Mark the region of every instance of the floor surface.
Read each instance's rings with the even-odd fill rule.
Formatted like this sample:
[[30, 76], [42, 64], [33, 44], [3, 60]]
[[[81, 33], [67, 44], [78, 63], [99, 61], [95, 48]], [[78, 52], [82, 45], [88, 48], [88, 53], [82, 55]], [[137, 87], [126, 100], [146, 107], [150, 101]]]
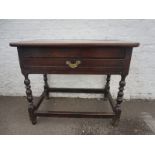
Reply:
[[[29, 120], [27, 110], [27, 102], [25, 97], [3, 97], [3, 95], [0, 99], [0, 134], [3, 135], [48, 135], [46, 134], [55, 135], [110, 135], [149, 135], [155, 134], [155, 100], [136, 100], [124, 101], [122, 108], [123, 110], [120, 123], [118, 127], [112, 127], [110, 123], [112, 119], [103, 119], [81, 118], [60, 118], [42, 117], [38, 118], [38, 122], [36, 125], [32, 125]], [[45, 100], [39, 109], [65, 110], [86, 111], [102, 111], [106, 110], [107, 111], [111, 110], [107, 104], [101, 99], [91, 99], [69, 98], [52, 98], [49, 100]]]

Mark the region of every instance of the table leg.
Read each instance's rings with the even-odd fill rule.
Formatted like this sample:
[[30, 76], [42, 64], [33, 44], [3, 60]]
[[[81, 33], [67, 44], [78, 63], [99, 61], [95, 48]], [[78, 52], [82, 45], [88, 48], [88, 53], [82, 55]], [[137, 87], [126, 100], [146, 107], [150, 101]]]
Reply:
[[123, 102], [123, 98], [124, 92], [123, 94], [124, 88], [126, 83], [125, 82], [126, 75], [121, 75], [121, 81], [119, 83], [119, 89], [117, 97], [117, 102], [114, 109], [116, 115], [113, 120], [113, 125], [118, 125], [120, 119], [121, 113], [121, 103]]
[[27, 74], [23, 76], [25, 77], [25, 78], [24, 82], [26, 90], [27, 100], [29, 102], [28, 109], [30, 119], [32, 123], [32, 124], [36, 124], [37, 122], [37, 121], [36, 117], [34, 113], [35, 109], [33, 102], [33, 98], [30, 84], [30, 81], [28, 77], [28, 74]]
[[49, 99], [49, 87], [48, 83], [47, 74], [45, 74], [43, 75], [44, 79], [44, 90], [46, 97], [46, 99]]
[[104, 98], [107, 99], [107, 96], [110, 90], [110, 80], [111, 76], [112, 75], [108, 74], [106, 80], [105, 91], [104, 96], [105, 94]]

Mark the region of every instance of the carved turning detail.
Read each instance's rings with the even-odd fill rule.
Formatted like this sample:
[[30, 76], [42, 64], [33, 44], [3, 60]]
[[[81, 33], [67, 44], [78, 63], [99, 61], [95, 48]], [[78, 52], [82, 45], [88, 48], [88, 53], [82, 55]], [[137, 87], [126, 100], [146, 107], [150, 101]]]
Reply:
[[117, 102], [115, 108], [116, 117], [115, 118], [113, 124], [118, 124], [120, 118], [121, 112], [121, 104], [123, 101], [123, 99], [124, 93], [123, 93], [125, 85], [126, 85], [125, 79], [126, 77], [126, 75], [121, 75], [121, 81], [119, 83], [119, 89], [117, 97], [117, 101], [116, 99]]
[[47, 78], [47, 74], [45, 74], [43, 75], [44, 79], [44, 90], [46, 97], [46, 99], [49, 99], [49, 88], [47, 80], [49, 80]]
[[123, 100], [124, 93], [123, 93], [125, 85], [126, 85], [125, 80], [126, 76], [124, 75], [121, 76], [121, 81], [119, 83], [119, 91], [117, 96], [117, 100], [116, 109], [120, 109], [120, 106]]
[[110, 80], [111, 76], [112, 75], [108, 74], [106, 79], [105, 92], [105, 98], [107, 98], [107, 96], [110, 90]]
[[29, 81], [28, 75], [25, 75], [25, 79], [24, 82], [26, 90], [27, 100], [29, 102], [28, 109], [30, 119], [32, 123], [32, 124], [36, 124], [36, 117], [34, 113], [35, 108], [33, 104], [33, 99], [30, 83], [30, 79]]

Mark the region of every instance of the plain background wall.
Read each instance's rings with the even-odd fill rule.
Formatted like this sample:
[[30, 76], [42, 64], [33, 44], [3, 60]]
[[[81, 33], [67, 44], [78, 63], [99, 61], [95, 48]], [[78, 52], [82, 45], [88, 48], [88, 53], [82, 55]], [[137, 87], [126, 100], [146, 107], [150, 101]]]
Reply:
[[[140, 42], [140, 47], [134, 49], [130, 68], [130, 72], [126, 80], [127, 84], [125, 88], [125, 98], [128, 99], [132, 98], [149, 99], [155, 99], [155, 31], [155, 20], [0, 20], [0, 95], [13, 96], [21, 96], [25, 95], [25, 87], [23, 83], [24, 79], [23, 75], [21, 74], [18, 60], [17, 49], [9, 46], [9, 42], [22, 40], [43, 39], [110, 39], [114, 40], [114, 39], [134, 41]], [[57, 87], [68, 87], [99, 88], [103, 88], [105, 84], [105, 76], [99, 75], [75, 75], [49, 75], [49, 80], [50, 86]], [[43, 80], [42, 75], [30, 75], [30, 77], [33, 93], [36, 96], [40, 95], [43, 87]], [[111, 84], [111, 88], [112, 94], [116, 97], [118, 89], [118, 85], [120, 78], [119, 76], [112, 76]], [[54, 96], [85, 97], [102, 97], [98, 95], [83, 94], [53, 94]]]

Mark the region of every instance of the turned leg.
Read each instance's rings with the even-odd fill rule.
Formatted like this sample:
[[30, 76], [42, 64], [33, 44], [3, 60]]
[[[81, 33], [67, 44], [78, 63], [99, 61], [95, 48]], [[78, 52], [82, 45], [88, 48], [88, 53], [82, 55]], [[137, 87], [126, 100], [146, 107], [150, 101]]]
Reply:
[[47, 80], [49, 80], [47, 78], [47, 74], [45, 74], [43, 75], [44, 79], [44, 90], [46, 98], [47, 99], [49, 99], [49, 88]]
[[32, 123], [32, 124], [36, 124], [37, 122], [35, 114], [34, 115], [35, 108], [33, 104], [33, 99], [30, 83], [30, 81], [28, 77], [28, 74], [23, 76], [25, 76], [25, 78], [24, 82], [26, 90], [27, 100], [29, 102], [28, 109], [30, 119]]
[[119, 83], [119, 89], [117, 97], [117, 101], [116, 99], [117, 102], [114, 109], [116, 115], [114, 119], [113, 120], [113, 125], [118, 125], [120, 119], [121, 113], [121, 103], [123, 102], [123, 98], [124, 92], [123, 94], [124, 88], [126, 83], [125, 82], [126, 75], [121, 75], [121, 81]]
[[106, 99], [108, 94], [110, 90], [110, 80], [111, 76], [112, 75], [108, 74], [106, 80], [105, 91], [104, 95], [106, 96], [104, 98]]

